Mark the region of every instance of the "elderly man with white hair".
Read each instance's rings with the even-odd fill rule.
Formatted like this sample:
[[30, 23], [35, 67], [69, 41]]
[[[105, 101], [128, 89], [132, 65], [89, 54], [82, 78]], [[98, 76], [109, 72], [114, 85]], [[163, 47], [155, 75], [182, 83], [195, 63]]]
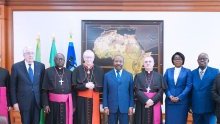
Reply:
[[14, 64], [13, 65], [11, 71], [10, 90], [11, 96], [11, 100], [14, 110], [20, 111], [21, 116], [22, 124], [39, 124], [40, 106], [40, 89], [43, 78], [43, 76], [45, 68], [44, 64], [34, 61], [34, 52], [32, 48], [30, 47], [25, 47], [23, 51], [23, 54], [24, 60], [21, 61]]
[[72, 77], [75, 90], [76, 88], [77, 93], [76, 114], [76, 124], [100, 124], [99, 101], [99, 94], [102, 90], [103, 82], [103, 72], [101, 68], [93, 64], [95, 56], [92, 50], [87, 50], [83, 53], [83, 57], [84, 63], [76, 68], [74, 71]]

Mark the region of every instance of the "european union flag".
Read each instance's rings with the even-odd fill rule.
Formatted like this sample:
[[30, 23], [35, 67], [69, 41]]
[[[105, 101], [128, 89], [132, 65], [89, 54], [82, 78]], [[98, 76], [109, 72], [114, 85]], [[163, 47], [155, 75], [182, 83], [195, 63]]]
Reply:
[[66, 68], [72, 71], [76, 68], [77, 64], [76, 62], [76, 58], [74, 46], [73, 42], [69, 42], [67, 55]]

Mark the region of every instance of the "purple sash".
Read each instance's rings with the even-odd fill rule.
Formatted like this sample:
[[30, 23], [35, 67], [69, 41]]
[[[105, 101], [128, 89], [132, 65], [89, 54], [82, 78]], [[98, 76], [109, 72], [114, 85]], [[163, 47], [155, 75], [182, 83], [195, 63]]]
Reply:
[[[153, 106], [153, 118], [154, 116], [153, 120], [153, 124], [161, 124], [161, 102], [159, 101], [158, 103]], [[155, 93], [150, 93], [144, 92], [144, 93], [147, 97], [151, 99], [152, 98], [157, 94]]]
[[6, 88], [7, 87], [0, 87], [0, 116], [5, 116], [8, 120], [8, 114], [7, 103]]
[[72, 124], [73, 122], [73, 109], [72, 98], [72, 94], [59, 94], [49, 93], [49, 100], [53, 102], [65, 102], [66, 110], [66, 124]]

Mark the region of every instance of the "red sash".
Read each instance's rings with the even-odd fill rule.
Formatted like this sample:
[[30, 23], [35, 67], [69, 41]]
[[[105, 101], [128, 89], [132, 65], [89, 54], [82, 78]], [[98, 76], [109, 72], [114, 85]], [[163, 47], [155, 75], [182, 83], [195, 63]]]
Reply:
[[85, 91], [80, 91], [78, 92], [78, 96], [80, 96], [88, 98], [92, 98], [93, 100], [93, 105], [92, 120], [92, 124], [100, 124], [100, 113], [99, 106], [100, 108], [99, 97], [99, 92], [96, 92], [92, 90], [87, 90]]
[[49, 93], [49, 100], [53, 102], [65, 102], [66, 110], [66, 124], [72, 124], [73, 122], [73, 108], [72, 99], [72, 95], [70, 94], [59, 94]]
[[7, 103], [7, 99], [6, 90], [7, 92], [6, 87], [0, 87], [0, 116], [5, 116], [8, 120], [8, 114]]
[[[153, 106], [153, 124], [161, 124], [161, 102], [159, 101], [158, 103]], [[144, 92], [144, 93], [147, 97], [151, 99], [152, 98], [157, 94], [155, 93], [150, 93]]]

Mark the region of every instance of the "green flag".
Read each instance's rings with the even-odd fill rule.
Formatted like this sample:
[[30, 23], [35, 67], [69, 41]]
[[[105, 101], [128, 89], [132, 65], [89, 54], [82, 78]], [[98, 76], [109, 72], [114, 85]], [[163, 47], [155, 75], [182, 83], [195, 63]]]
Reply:
[[[37, 39], [36, 50], [35, 61], [41, 62], [41, 53], [40, 40], [40, 36], [38, 36]], [[38, 124], [45, 124], [45, 115], [43, 109], [43, 107], [40, 112], [40, 123]]]
[[51, 48], [49, 61], [50, 65], [50, 67], [55, 66], [54, 58], [57, 53], [55, 42], [55, 37], [53, 37], [52, 45]]
[[38, 36], [36, 40], [37, 40], [36, 49], [35, 61], [41, 62], [41, 52], [40, 41], [40, 37]]

